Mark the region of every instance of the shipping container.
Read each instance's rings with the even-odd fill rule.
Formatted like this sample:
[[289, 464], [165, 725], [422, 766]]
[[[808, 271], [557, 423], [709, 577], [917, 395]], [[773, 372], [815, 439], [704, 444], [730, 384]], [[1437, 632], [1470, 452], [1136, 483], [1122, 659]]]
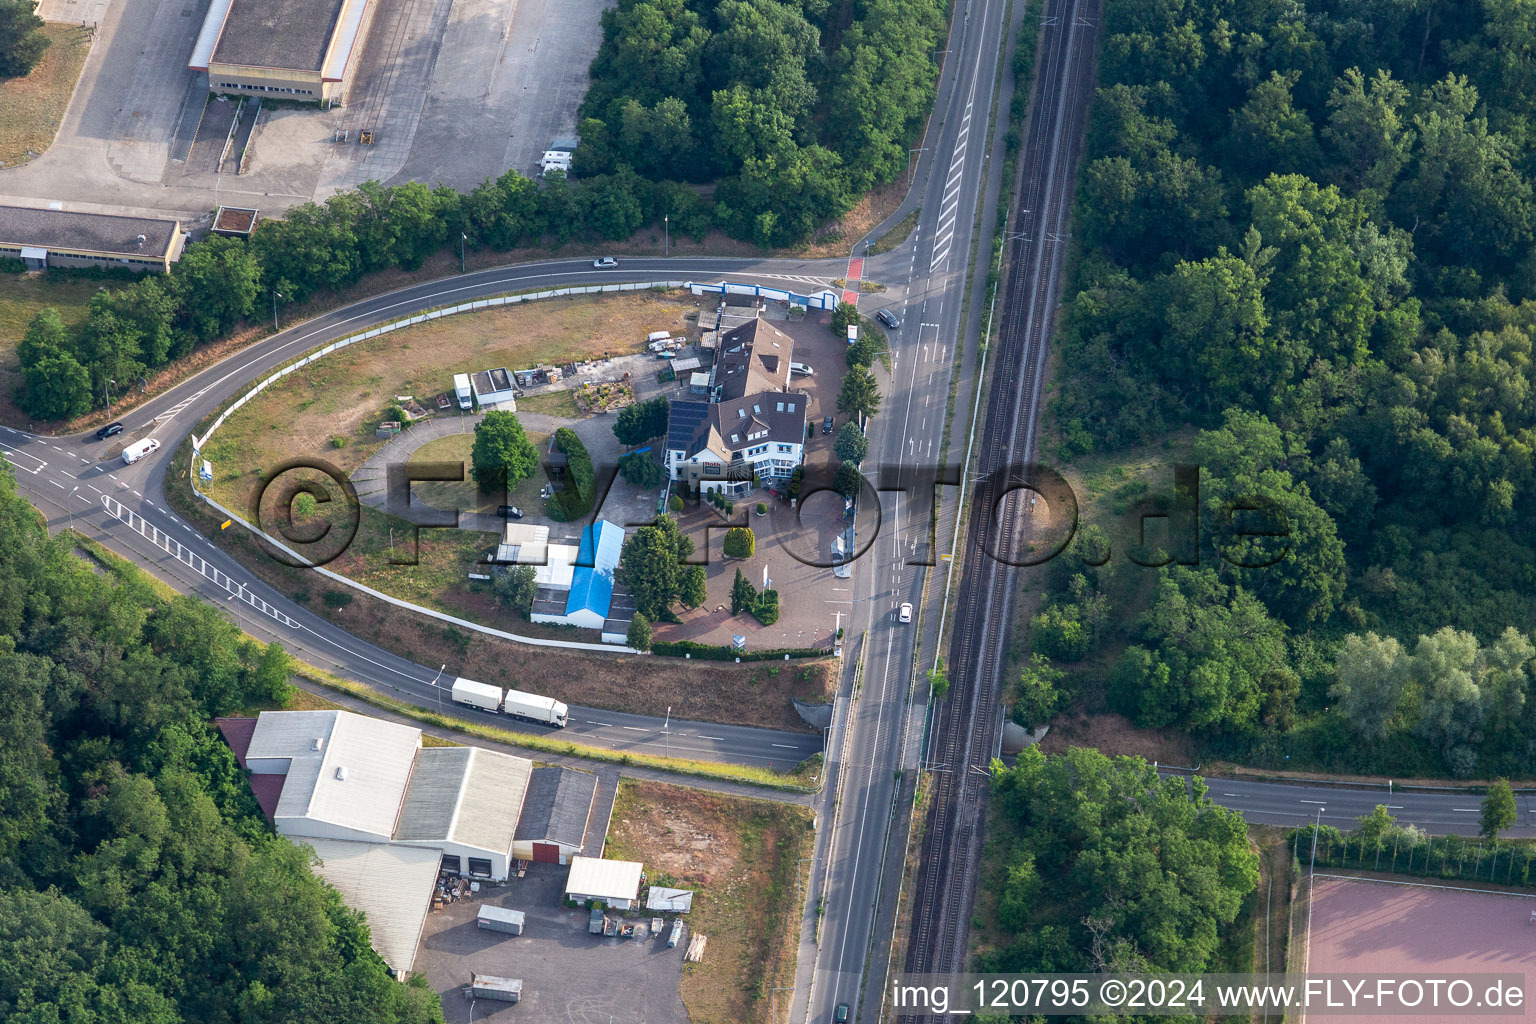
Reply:
[[528, 720], [563, 728], [567, 725], [568, 708], [566, 704], [549, 698], [516, 690], [507, 690], [502, 706], [503, 713]]
[[451, 693], [452, 700], [476, 708], [492, 712], [500, 712], [502, 704], [502, 690], [498, 687], [463, 678], [455, 678]]
[[522, 935], [524, 927], [524, 913], [490, 905], [484, 905], [478, 910], [477, 923], [479, 928], [503, 932], [514, 935]]
[[522, 980], [472, 973], [472, 981], [468, 994], [471, 998], [497, 1000], [514, 1003], [519, 1001], [523, 984]]

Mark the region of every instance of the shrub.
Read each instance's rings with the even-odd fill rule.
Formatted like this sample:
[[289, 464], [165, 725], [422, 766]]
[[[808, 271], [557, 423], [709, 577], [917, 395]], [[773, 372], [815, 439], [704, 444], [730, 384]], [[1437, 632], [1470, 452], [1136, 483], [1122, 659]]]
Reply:
[[757, 598], [757, 591], [739, 567], [736, 571], [731, 593], [731, 615], [738, 615], [744, 612], [754, 610]]
[[755, 551], [755, 536], [751, 528], [741, 527], [733, 527], [728, 530], [724, 539], [723, 546], [724, 554], [728, 557], [745, 559], [752, 557]]
[[346, 448], [350, 442], [349, 437], [338, 435], [332, 437], [330, 443], [333, 448], [340, 449]]
[[684, 499], [679, 495], [675, 494], [669, 499], [668, 506], [669, 510], [674, 513], [679, 513], [683, 511], [684, 507]]
[[756, 513], [760, 516], [764, 516], [767, 514], [768, 510], [766, 503], [759, 501], [756, 506]]
[[770, 589], [760, 592], [752, 610], [753, 614], [763, 626], [773, 625], [780, 617], [779, 595], [776, 590]]
[[323, 597], [323, 603], [328, 607], [335, 609], [341, 609], [354, 602], [354, 594], [348, 589], [326, 591]]
[[632, 619], [626, 634], [626, 641], [628, 646], [643, 652], [651, 649], [652, 641], [652, 631], [649, 621], [642, 615], [637, 612]]
[[686, 655], [703, 660], [730, 661], [740, 658], [743, 662], [771, 660], [782, 660], [787, 655], [792, 658], [807, 658], [824, 657], [829, 653], [826, 649], [810, 648], [790, 648], [738, 651], [729, 646], [704, 644], [691, 641], [653, 641], [651, 653], [661, 656], [682, 657]]

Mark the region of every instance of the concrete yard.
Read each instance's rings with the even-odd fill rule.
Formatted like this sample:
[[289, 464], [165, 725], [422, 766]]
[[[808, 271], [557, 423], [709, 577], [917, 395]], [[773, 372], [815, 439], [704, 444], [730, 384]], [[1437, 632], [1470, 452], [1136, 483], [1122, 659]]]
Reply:
[[[346, 105], [323, 111], [309, 105], [265, 103], [251, 139], [247, 173], [234, 174], [235, 159], [216, 166], [229, 123], [204, 125], [207, 75], [186, 68], [210, 0], [49, 0], [45, 16], [73, 22], [99, 19], [100, 27], [53, 146], [21, 167], [0, 169], [0, 200], [30, 205], [61, 199], [75, 208], [179, 215], [189, 228], [204, 227], [218, 203], [258, 207], [268, 216], [373, 179], [394, 183], [415, 180], [467, 189], [512, 167], [531, 174], [554, 135], [572, 133], [601, 36], [600, 17], [609, 0], [584, 0], [558, 5], [549, 0], [378, 0]], [[358, 132], [366, 127], [374, 132], [374, 145], [359, 145]], [[215, 122], [228, 111], [211, 106]], [[347, 143], [334, 142], [338, 130], [347, 133]]]
[[[542, 1024], [585, 1024], [612, 1019], [613, 1024], [683, 1024], [688, 1020], [679, 992], [684, 948], [667, 949], [664, 936], [637, 940], [588, 935], [586, 910], [568, 910], [561, 901], [568, 868], [550, 864], [533, 864], [524, 879], [514, 879], [506, 886], [483, 889], [480, 897], [459, 901], [428, 917], [415, 966], [442, 997], [445, 1020], [453, 1024], [470, 1021], [471, 1004], [464, 994], [472, 972], [523, 979], [523, 998], [517, 1005], [476, 1000], [473, 1009], [474, 1022], [538, 1021]], [[524, 935], [516, 936], [480, 929], [474, 921], [483, 902], [526, 913]]]

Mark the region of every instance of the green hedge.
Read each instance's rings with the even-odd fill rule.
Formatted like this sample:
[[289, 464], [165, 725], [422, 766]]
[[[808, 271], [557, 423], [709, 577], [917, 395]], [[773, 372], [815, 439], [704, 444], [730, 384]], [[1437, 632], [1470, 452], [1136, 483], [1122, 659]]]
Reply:
[[733, 661], [738, 657], [743, 661], [782, 660], [786, 655], [792, 658], [822, 657], [830, 653], [827, 649], [811, 648], [736, 651], [728, 646], [711, 645], [688, 641], [667, 642], [660, 641], [653, 643], [651, 650], [652, 654], [680, 657], [688, 655], [701, 660]]
[[555, 432], [554, 447], [566, 456], [567, 462], [566, 478], [563, 486], [546, 500], [546, 513], [556, 521], [568, 522], [580, 519], [591, 511], [596, 497], [595, 471], [589, 454], [578, 435], [570, 428], [560, 428]]
[[[1473, 881], [1516, 886], [1532, 886], [1536, 855], [1536, 843], [1526, 840], [1499, 839], [1497, 845], [1477, 837], [1449, 836], [1427, 836], [1395, 828], [1373, 838], [1358, 830], [1345, 833], [1326, 825], [1318, 833], [1316, 866], [1416, 875], [1452, 881]], [[1311, 863], [1313, 825], [1298, 828], [1291, 839], [1301, 864]]]

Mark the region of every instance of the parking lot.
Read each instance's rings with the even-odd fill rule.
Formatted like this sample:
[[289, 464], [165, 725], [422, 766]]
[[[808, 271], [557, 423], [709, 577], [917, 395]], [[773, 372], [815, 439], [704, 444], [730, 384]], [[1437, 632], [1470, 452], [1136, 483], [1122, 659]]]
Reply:
[[[452, 1024], [471, 1021], [471, 1003], [465, 996], [471, 972], [523, 979], [522, 1000], [515, 1005], [476, 999], [473, 1008], [474, 1022], [536, 1021], [542, 1024], [661, 1024], [685, 1024], [687, 1017], [679, 992], [684, 946], [668, 950], [664, 936], [641, 939], [604, 938], [587, 933], [588, 911], [566, 909], [561, 899], [568, 868], [550, 864], [533, 864], [524, 879], [512, 879], [508, 885], [483, 889], [479, 897], [453, 903], [427, 918], [416, 966], [442, 998], [445, 1019]], [[478, 928], [476, 921], [479, 906], [487, 902], [526, 914], [524, 935], [516, 936]]]

